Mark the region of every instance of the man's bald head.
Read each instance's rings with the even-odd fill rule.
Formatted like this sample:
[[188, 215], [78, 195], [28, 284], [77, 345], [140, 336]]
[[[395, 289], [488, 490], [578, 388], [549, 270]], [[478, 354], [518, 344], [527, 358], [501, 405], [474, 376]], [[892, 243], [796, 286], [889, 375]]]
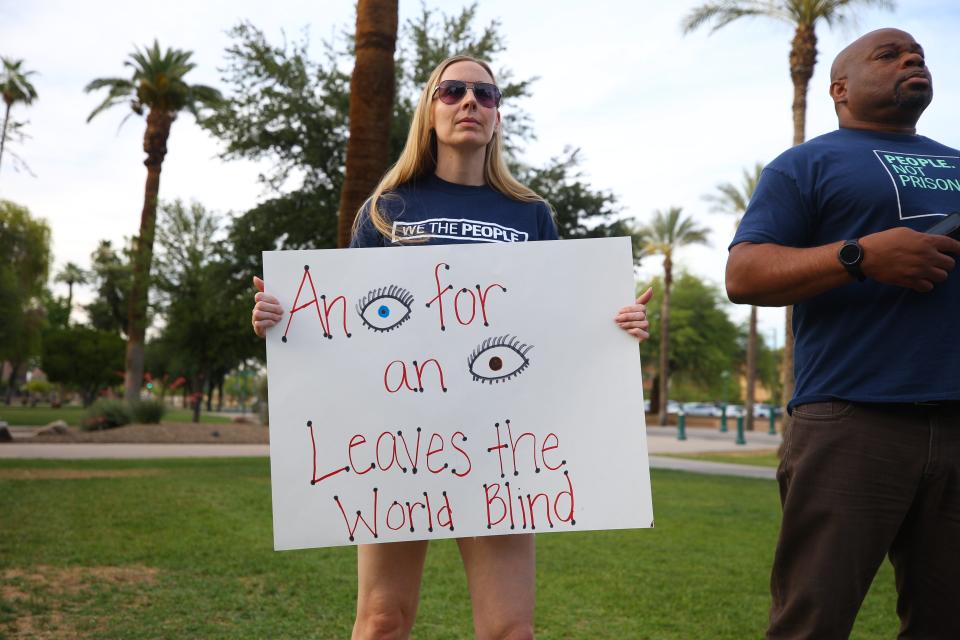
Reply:
[[830, 78], [831, 82], [847, 77], [847, 68], [852, 60], [865, 53], [877, 43], [896, 38], [906, 38], [914, 40], [910, 34], [901, 30], [893, 28], [883, 28], [867, 33], [851, 43], [837, 54], [831, 66]]
[[870, 32], [854, 41], [839, 53], [832, 64], [830, 90], [841, 126], [886, 131], [915, 132], [916, 122], [933, 97], [932, 82], [929, 71], [926, 67], [923, 49], [909, 33], [892, 27]]

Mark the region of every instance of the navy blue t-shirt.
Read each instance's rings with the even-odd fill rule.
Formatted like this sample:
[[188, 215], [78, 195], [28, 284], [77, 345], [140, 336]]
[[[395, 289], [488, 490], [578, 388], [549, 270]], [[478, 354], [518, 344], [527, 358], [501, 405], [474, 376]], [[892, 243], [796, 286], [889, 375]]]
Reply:
[[360, 213], [361, 217], [350, 247], [402, 246], [404, 238], [407, 245], [428, 244], [446, 244], [476, 242], [516, 242], [557, 239], [557, 232], [549, 206], [544, 201], [524, 202], [514, 200], [487, 186], [469, 186], [450, 183], [432, 175], [416, 182], [406, 184], [378, 199], [378, 208], [392, 223], [393, 230], [390, 237], [383, 236], [372, 226], [366, 208]]
[[[786, 151], [766, 167], [732, 243], [771, 243], [794, 247], [813, 247], [862, 236], [900, 226], [924, 231], [950, 212], [960, 210], [960, 152], [922, 136], [887, 134], [841, 128]], [[872, 281], [852, 282], [794, 305], [796, 390], [789, 407], [834, 399], [875, 403], [960, 400], [960, 274], [955, 270], [929, 294]]]

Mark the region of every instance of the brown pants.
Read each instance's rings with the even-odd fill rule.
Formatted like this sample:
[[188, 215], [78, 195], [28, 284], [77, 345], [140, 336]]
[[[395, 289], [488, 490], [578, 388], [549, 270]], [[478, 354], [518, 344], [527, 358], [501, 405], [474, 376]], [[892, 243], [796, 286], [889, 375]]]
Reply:
[[795, 407], [778, 474], [783, 516], [771, 579], [772, 603], [768, 639], [825, 639], [848, 638], [863, 600], [884, 557], [888, 554], [895, 570], [898, 595], [897, 612], [901, 621], [899, 639], [960, 639], [960, 402], [936, 406], [867, 404], [824, 402]]

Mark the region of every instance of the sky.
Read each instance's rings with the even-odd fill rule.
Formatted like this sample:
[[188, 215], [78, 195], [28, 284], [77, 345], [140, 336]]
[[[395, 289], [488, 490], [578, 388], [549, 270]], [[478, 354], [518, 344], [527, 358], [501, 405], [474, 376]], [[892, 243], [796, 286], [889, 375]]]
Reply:
[[[711, 35], [706, 29], [684, 37], [679, 23], [697, 1], [609, 0], [487, 0], [478, 4], [478, 25], [497, 20], [508, 47], [495, 66], [511, 68], [516, 78], [538, 77], [521, 107], [531, 115], [537, 139], [527, 146], [525, 160], [537, 165], [571, 147], [580, 149], [584, 173], [592, 187], [614, 192], [624, 215], [644, 224], [655, 210], [678, 205], [711, 231], [711, 246], [681, 249], [674, 260], [681, 268], [722, 287], [727, 245], [734, 234], [734, 217], [715, 213], [703, 197], [724, 182], [739, 182], [744, 167], [774, 159], [792, 141], [792, 87], [787, 66], [791, 27], [768, 19], [743, 19]], [[354, 0], [191, 1], [169, 0], [147, 15], [143, 4], [114, 0], [0, 0], [0, 55], [25, 60], [24, 67], [39, 72], [32, 79], [40, 97], [33, 105], [12, 111], [15, 120], [27, 120], [30, 139], [14, 147], [33, 172], [13, 171], [7, 157], [0, 168], [0, 196], [25, 206], [50, 224], [53, 234], [54, 275], [68, 260], [84, 267], [101, 238], [119, 242], [138, 231], [145, 176], [142, 147], [144, 120], [134, 117], [119, 127], [129, 110], [120, 107], [84, 122], [104, 96], [82, 92], [93, 77], [129, 77], [123, 62], [132, 51], [157, 39], [162, 46], [192, 50], [197, 67], [187, 81], [223, 87], [220, 77], [230, 27], [248, 19], [276, 43], [309, 35], [314, 52], [323, 40], [354, 29]], [[919, 123], [917, 132], [958, 147], [956, 115], [960, 106], [960, 72], [954, 44], [960, 29], [960, 4], [955, 0], [901, 0], [896, 11], [860, 10], [856, 22], [841, 26], [818, 25], [819, 58], [808, 96], [807, 138], [836, 129], [836, 118], [827, 92], [830, 61], [848, 42], [873, 29], [892, 26], [911, 32], [924, 48], [934, 79], [935, 99]], [[224, 214], [240, 214], [269, 196], [257, 179], [266, 165], [218, 158], [223, 145], [199, 129], [187, 113], [174, 122], [161, 178], [160, 198], [193, 200]], [[776, 346], [783, 344], [783, 309], [773, 308], [760, 311], [761, 334]], [[453, 15], [467, 3], [458, 0], [427, 0], [426, 6]], [[660, 258], [645, 257], [638, 276], [644, 281], [660, 273]], [[400, 1], [401, 24], [420, 13], [421, 2]], [[746, 319], [747, 307], [728, 306], [737, 322]], [[89, 301], [93, 292], [81, 290], [74, 295], [81, 302]]]

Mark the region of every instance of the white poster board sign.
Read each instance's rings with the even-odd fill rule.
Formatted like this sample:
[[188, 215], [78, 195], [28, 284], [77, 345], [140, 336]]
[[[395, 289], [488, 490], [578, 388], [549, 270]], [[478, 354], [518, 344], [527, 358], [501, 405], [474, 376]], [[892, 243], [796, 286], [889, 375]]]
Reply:
[[613, 315], [635, 297], [630, 242], [625, 238], [504, 244], [417, 246], [387, 249], [264, 252], [264, 281], [286, 310], [284, 319], [267, 334], [271, 464], [275, 549], [284, 549], [533, 532], [651, 527], [653, 522], [639, 356], [636, 341], [613, 322]]

